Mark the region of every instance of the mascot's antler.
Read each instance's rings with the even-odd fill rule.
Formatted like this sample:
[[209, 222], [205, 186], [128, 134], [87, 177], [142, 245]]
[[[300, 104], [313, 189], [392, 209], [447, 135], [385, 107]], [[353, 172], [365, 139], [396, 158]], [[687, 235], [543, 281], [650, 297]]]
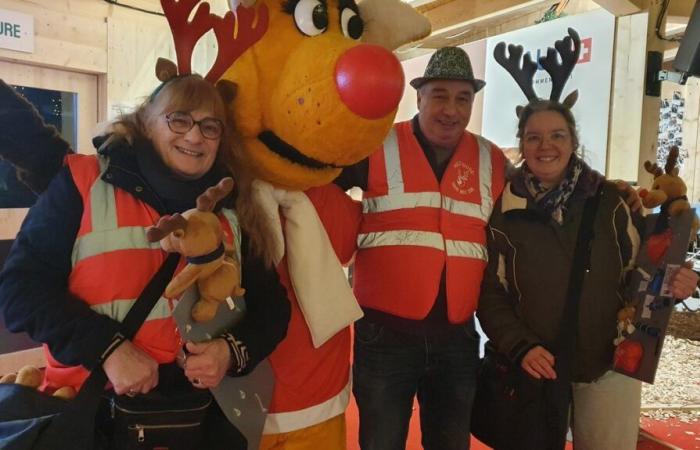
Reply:
[[205, 77], [209, 81], [216, 82], [238, 57], [259, 40], [264, 34], [268, 26], [268, 10], [264, 4], [258, 8], [239, 8], [235, 14], [229, 10], [223, 17], [210, 13], [210, 5], [202, 2], [197, 9], [191, 22], [187, 20], [200, 0], [161, 0], [161, 4], [166, 16], [174, 38], [179, 74], [191, 74], [191, 59], [196, 44], [209, 30], [213, 30], [217, 39], [218, 49], [217, 57], [212, 67]]
[[669, 151], [669, 153], [667, 157], [667, 161], [665, 165], [665, 173], [672, 175], [678, 161], [679, 155], [679, 150], [677, 146], [673, 146]]
[[[556, 50], [548, 47], [547, 57], [541, 57], [539, 61], [540, 65], [549, 73], [552, 79], [552, 87], [550, 95], [550, 101], [559, 102], [563, 89], [578, 61], [581, 48], [580, 38], [577, 32], [573, 28], [568, 28], [568, 35], [562, 40], [556, 40], [555, 45]], [[562, 63], [558, 62], [557, 51], [561, 57]]]
[[663, 170], [656, 163], [652, 163], [649, 161], [645, 161], [644, 166], [644, 167], [646, 171], [654, 176], [654, 178], [657, 178], [663, 174]]
[[223, 179], [215, 186], [209, 188], [197, 198], [196, 205], [196, 209], [203, 212], [211, 212], [214, 210], [216, 203], [224, 198], [232, 191], [234, 184], [233, 179], [229, 177]]
[[156, 242], [162, 239], [171, 233], [178, 230], [185, 230], [187, 226], [187, 220], [177, 212], [174, 215], [161, 217], [156, 225], [149, 228], [146, 233], [147, 238], [149, 242]]
[[508, 45], [508, 50], [509, 56], [506, 58], [506, 46], [505, 42], [499, 42], [494, 49], [494, 57], [499, 64], [506, 69], [516, 82], [526, 96], [528, 102], [537, 98], [533, 85], [533, 81], [538, 65], [531, 58], [530, 52], [527, 52], [522, 59], [522, 69], [520, 63], [523, 52], [523, 46], [512, 44]]

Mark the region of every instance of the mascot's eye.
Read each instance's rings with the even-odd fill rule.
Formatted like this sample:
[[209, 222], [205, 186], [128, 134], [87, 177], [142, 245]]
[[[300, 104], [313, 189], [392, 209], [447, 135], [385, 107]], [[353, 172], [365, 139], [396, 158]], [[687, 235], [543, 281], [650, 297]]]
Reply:
[[349, 8], [344, 8], [341, 13], [341, 18], [340, 18], [342, 30], [344, 35], [352, 39], [356, 40], [360, 38], [363, 32], [364, 25], [362, 19], [357, 13], [357, 12]]
[[315, 36], [326, 31], [329, 21], [327, 8], [325, 4], [317, 0], [300, 0], [297, 4], [294, 10], [294, 16], [297, 27], [303, 33], [309, 36]]

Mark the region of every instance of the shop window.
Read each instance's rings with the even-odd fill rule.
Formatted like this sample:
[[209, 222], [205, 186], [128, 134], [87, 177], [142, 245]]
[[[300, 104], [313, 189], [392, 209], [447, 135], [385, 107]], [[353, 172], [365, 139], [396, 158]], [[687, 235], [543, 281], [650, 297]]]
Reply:
[[[75, 93], [20, 86], [12, 86], [31, 103], [36, 107], [39, 113], [48, 124], [55, 126], [65, 140], [69, 142], [72, 148], [76, 148], [78, 118], [77, 113], [77, 94]], [[38, 197], [18, 179], [14, 167], [6, 161], [0, 160], [0, 208], [26, 208], [32, 206]]]

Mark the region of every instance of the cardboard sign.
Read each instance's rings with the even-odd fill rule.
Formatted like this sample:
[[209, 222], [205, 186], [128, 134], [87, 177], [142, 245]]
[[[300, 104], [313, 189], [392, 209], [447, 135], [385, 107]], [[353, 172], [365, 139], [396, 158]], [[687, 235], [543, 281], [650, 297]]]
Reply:
[[664, 219], [659, 213], [646, 216], [643, 243], [637, 258], [637, 267], [630, 275], [627, 293], [627, 298], [632, 299], [636, 310], [629, 330], [625, 333], [632, 332], [616, 348], [614, 370], [621, 373], [648, 383], [653, 384], [668, 324], [676, 302], [669, 290], [669, 280], [685, 261], [690, 237], [690, 232], [695, 212], [691, 209], [678, 216], [668, 218], [668, 226], [657, 227], [657, 222]]
[[[211, 389], [212, 394], [228, 419], [247, 439], [249, 449], [258, 449], [261, 438], [274, 385], [274, 375], [268, 361], [264, 360], [248, 375], [237, 377], [225, 376], [217, 387]], [[218, 336], [226, 331], [231, 331], [235, 334], [235, 324], [242, 320], [245, 314], [245, 302], [243, 298], [228, 299], [220, 305], [213, 320], [201, 323], [194, 322], [190, 314], [193, 304], [200, 298], [196, 287], [192, 287], [182, 296], [173, 313], [183, 340], [197, 342], [206, 341]]]

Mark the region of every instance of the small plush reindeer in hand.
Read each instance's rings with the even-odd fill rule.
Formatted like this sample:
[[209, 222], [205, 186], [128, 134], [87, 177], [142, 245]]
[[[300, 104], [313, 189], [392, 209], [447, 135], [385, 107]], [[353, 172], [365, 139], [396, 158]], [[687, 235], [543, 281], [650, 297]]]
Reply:
[[147, 238], [152, 242], [160, 241], [161, 247], [167, 252], [178, 252], [186, 257], [188, 263], [185, 268], [174, 277], [166, 288], [165, 295], [172, 298], [180, 295], [196, 281], [200, 297], [194, 305], [191, 314], [195, 322], [203, 322], [213, 319], [220, 303], [230, 296], [242, 296], [246, 290], [240, 287], [241, 280], [240, 263], [236, 257], [235, 251], [224, 244], [220, 220], [213, 211], [217, 202], [227, 196], [233, 188], [233, 179], [224, 177], [216, 186], [210, 188], [197, 198], [197, 207], [180, 214], [161, 217], [157, 225], [147, 230]]

